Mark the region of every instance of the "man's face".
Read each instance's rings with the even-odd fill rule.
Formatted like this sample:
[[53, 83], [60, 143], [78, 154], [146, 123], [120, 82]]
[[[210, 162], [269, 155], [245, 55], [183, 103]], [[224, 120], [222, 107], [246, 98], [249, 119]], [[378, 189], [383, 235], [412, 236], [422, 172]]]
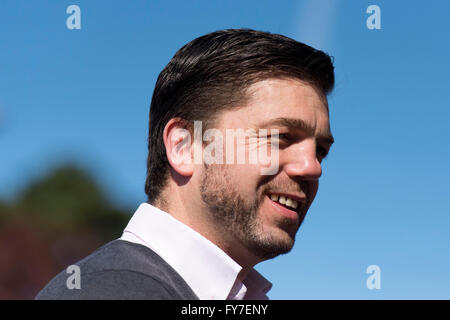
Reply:
[[[256, 134], [261, 129], [267, 129], [267, 135], [271, 135], [271, 129], [278, 129], [278, 153], [270, 152], [271, 139], [261, 140], [256, 143], [245, 140], [246, 153], [257, 148], [259, 152], [265, 148], [271, 157], [278, 156], [278, 171], [272, 175], [261, 175], [261, 167], [265, 165], [251, 164], [247, 160], [245, 164], [214, 164], [204, 165], [201, 175], [200, 194], [209, 211], [216, 230], [237, 241], [260, 259], [268, 259], [289, 251], [293, 246], [296, 234], [318, 190], [318, 180], [321, 175], [321, 162], [332, 144], [332, 139], [329, 127], [328, 108], [325, 101], [319, 96], [313, 87], [297, 80], [283, 79], [269, 79], [255, 84], [249, 88], [250, 98], [246, 106], [233, 111], [225, 111], [219, 118], [216, 127], [225, 134], [225, 129], [256, 129]], [[283, 205], [281, 196], [292, 199]]]

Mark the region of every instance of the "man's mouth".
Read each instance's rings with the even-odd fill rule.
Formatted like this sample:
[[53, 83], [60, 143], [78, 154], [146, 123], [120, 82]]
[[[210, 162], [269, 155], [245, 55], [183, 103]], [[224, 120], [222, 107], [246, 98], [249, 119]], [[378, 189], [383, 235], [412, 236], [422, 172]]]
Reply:
[[269, 199], [279, 205], [291, 211], [296, 212], [298, 215], [302, 206], [305, 202], [305, 199], [294, 196], [289, 196], [285, 194], [268, 193], [268, 197]]

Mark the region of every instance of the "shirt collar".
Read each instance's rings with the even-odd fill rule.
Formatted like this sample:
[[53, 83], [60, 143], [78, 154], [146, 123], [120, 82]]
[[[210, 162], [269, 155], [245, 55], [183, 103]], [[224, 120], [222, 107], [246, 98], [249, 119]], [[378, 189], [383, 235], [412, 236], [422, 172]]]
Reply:
[[142, 203], [133, 216], [124, 231], [123, 240], [129, 240], [131, 235], [137, 238], [137, 241], [153, 250], [171, 266], [186, 282], [201, 300], [224, 300], [233, 295], [232, 289], [243, 287], [247, 299], [267, 299], [266, 293], [270, 290], [272, 284], [254, 269], [252, 269], [242, 283], [236, 278], [243, 267], [238, 264], [216, 245], [194, 230], [160, 209], [147, 203]]

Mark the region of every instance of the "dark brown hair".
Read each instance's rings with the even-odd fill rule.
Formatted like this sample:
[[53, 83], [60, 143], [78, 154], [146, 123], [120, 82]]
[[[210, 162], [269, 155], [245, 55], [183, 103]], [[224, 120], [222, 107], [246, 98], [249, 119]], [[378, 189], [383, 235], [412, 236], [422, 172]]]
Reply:
[[170, 118], [181, 118], [192, 124], [194, 120], [202, 121], [206, 129], [221, 112], [243, 104], [246, 98], [245, 91], [253, 83], [270, 78], [293, 78], [302, 80], [313, 86], [324, 96], [330, 93], [334, 85], [334, 68], [332, 58], [323, 52], [285, 36], [247, 29], [230, 29], [210, 33], [193, 40], [181, 48], [162, 71], [157, 80], [150, 107], [148, 146], [147, 173], [145, 188], [149, 204], [157, 200], [167, 183], [169, 168], [163, 138], [163, 131]]

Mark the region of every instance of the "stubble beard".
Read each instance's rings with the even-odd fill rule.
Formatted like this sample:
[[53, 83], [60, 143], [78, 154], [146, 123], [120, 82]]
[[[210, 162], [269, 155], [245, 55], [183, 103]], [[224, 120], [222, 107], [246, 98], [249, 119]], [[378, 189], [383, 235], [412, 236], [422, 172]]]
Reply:
[[[265, 195], [264, 188], [252, 199], [247, 199], [241, 195], [236, 185], [240, 182], [233, 181], [228, 173], [226, 166], [216, 165], [208, 165], [204, 164], [204, 169], [202, 173], [200, 190], [201, 198], [208, 208], [212, 216], [211, 217], [218, 231], [225, 235], [233, 237], [257, 257], [263, 260], [267, 260], [288, 252], [292, 249], [295, 239], [295, 234], [288, 239], [281, 239], [273, 234], [265, 231], [258, 216], [258, 210], [264, 199]], [[279, 227], [287, 226], [292, 223], [286, 219], [280, 219], [278, 222]]]

